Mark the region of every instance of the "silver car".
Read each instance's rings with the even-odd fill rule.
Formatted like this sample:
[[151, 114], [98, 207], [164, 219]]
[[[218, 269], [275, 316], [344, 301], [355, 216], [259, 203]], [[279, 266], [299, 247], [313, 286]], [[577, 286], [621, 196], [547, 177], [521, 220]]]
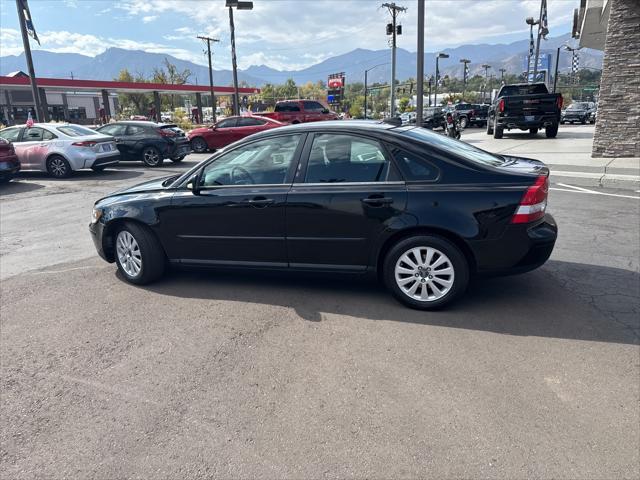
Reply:
[[21, 163], [21, 170], [47, 171], [52, 177], [61, 178], [70, 176], [73, 171], [88, 168], [99, 171], [110, 165], [116, 165], [120, 159], [120, 155], [113, 137], [96, 132], [80, 125], [70, 124], [36, 123], [30, 128], [25, 125], [11, 127], [0, 130], [0, 137], [13, 142], [16, 153]]

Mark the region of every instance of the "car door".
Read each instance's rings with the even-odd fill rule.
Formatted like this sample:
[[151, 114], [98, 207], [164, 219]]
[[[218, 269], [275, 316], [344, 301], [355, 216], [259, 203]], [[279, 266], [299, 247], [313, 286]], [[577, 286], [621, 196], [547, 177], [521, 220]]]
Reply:
[[392, 160], [380, 142], [375, 139], [355, 134], [315, 133], [308, 137], [303, 155], [303, 167], [298, 174], [287, 199], [286, 219], [287, 233], [287, 248], [290, 266], [296, 268], [365, 270], [369, 263], [375, 239], [395, 221], [405, 211], [407, 195], [406, 186]]
[[125, 134], [121, 139], [124, 149], [131, 160], [142, 160], [142, 151], [145, 146], [152, 144], [157, 146], [159, 136], [148, 127], [140, 125], [127, 125]]
[[234, 141], [239, 139], [244, 138], [263, 129], [260, 128], [265, 122], [255, 118], [249, 117], [242, 117], [238, 118], [236, 127], [234, 129], [235, 132], [234, 137]]
[[224, 119], [218, 122], [208, 138], [207, 142], [210, 148], [215, 149], [221, 148], [234, 142], [234, 132], [237, 122], [237, 117]]
[[44, 137], [46, 131], [39, 127], [30, 127], [23, 130], [21, 140], [13, 146], [21, 162], [22, 168], [26, 170], [46, 170], [46, 160], [51, 140], [55, 137], [49, 132], [46, 141]]
[[162, 213], [161, 223], [166, 236], [163, 240], [169, 257], [185, 264], [200, 264], [287, 267], [285, 233], [285, 208], [287, 195], [298, 163], [303, 134], [290, 134], [270, 137], [242, 145], [215, 158], [200, 169], [196, 179], [190, 181], [199, 185], [196, 190], [186, 188], [178, 190], [173, 197], [171, 208]]

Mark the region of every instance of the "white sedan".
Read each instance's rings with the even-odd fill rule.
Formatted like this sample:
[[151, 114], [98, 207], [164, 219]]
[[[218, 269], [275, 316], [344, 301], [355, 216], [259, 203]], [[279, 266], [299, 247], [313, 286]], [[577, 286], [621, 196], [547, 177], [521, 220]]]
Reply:
[[12, 142], [16, 153], [21, 163], [21, 170], [47, 171], [52, 177], [61, 178], [70, 176], [73, 171], [86, 168], [90, 168], [98, 172], [108, 166], [117, 164], [121, 158], [113, 137], [96, 132], [80, 125], [70, 124], [36, 123], [30, 128], [25, 125], [11, 127], [0, 130], [0, 137]]

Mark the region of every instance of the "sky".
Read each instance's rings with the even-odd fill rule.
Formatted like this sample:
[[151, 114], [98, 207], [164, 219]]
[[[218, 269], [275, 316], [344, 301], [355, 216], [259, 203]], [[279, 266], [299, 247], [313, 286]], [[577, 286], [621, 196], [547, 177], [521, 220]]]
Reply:
[[[42, 45], [32, 42], [32, 49], [74, 53], [95, 56], [110, 47], [141, 50], [172, 55], [178, 58], [206, 65], [203, 42], [196, 35], [206, 35], [221, 40], [213, 46], [215, 68], [229, 68], [231, 63], [228, 8], [222, 0], [29, 0], [33, 20]], [[252, 65], [265, 65], [281, 70], [296, 70], [315, 64], [329, 57], [345, 53], [357, 48], [376, 50], [387, 48], [389, 39], [385, 33], [385, 26], [390, 20], [389, 11], [381, 6], [382, 1], [366, 0], [254, 0], [254, 10], [234, 12], [238, 65], [242, 70]], [[490, 43], [507, 43], [528, 38], [527, 16], [539, 17], [540, 0], [426, 0], [425, 33], [425, 50], [430, 51], [467, 44]], [[0, 0], [0, 56], [20, 54], [23, 50], [14, 0]], [[548, 0], [550, 36], [558, 36], [570, 32], [574, 8], [578, 7], [580, 0]], [[417, 0], [395, 1], [408, 9], [398, 17], [404, 32], [398, 39], [398, 47], [416, 51]]]

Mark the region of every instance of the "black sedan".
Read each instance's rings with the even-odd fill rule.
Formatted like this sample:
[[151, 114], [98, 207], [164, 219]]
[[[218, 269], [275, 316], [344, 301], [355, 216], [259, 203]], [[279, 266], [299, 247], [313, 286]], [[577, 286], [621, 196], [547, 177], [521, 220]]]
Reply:
[[368, 121], [310, 123], [283, 127], [248, 137], [223, 149], [184, 174], [150, 181], [107, 196], [95, 203], [90, 230], [98, 253], [107, 261], [116, 263], [125, 280], [144, 285], [161, 277], [166, 265], [248, 268], [360, 273], [377, 273], [397, 299], [411, 307], [425, 310], [440, 307], [463, 294], [472, 275], [516, 273], [536, 269], [548, 259], [556, 242], [557, 226], [546, 210], [549, 171], [540, 161], [491, 154], [465, 143], [415, 127], [401, 127]]
[[183, 131], [174, 124], [161, 124], [145, 121], [125, 121], [107, 124], [96, 129], [100, 133], [112, 136], [116, 139], [117, 147], [121, 154], [121, 160], [141, 160], [147, 167], [158, 167], [162, 165], [164, 159], [169, 159], [175, 162], [181, 162], [190, 152], [190, 144]]

